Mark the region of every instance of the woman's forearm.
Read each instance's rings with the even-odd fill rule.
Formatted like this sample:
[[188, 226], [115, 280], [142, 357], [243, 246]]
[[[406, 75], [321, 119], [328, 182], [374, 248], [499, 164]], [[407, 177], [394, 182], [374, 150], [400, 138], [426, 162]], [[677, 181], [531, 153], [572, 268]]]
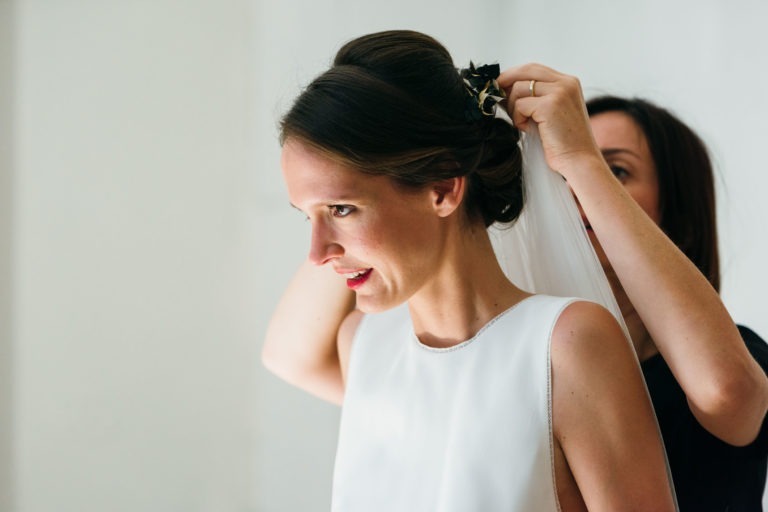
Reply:
[[306, 261], [298, 270], [280, 300], [271, 318], [266, 334], [262, 352], [262, 361], [268, 369], [290, 383], [331, 402], [341, 403], [343, 395], [343, 384], [337, 347], [337, 334], [342, 321], [354, 307], [354, 294], [345, 285], [344, 281], [329, 268], [317, 266]]
[[581, 169], [574, 169], [566, 176], [622, 286], [657, 347], [685, 392], [692, 410], [704, 427], [718, 437], [731, 444], [742, 445], [754, 439], [765, 415], [768, 402], [768, 379], [747, 350], [734, 323], [717, 293], [703, 275], [633, 200], [603, 162], [585, 160]]

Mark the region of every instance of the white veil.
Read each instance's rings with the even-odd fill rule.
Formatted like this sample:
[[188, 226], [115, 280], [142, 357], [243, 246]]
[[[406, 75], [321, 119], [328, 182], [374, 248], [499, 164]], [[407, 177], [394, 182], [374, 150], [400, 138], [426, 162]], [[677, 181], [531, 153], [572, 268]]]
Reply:
[[[550, 169], [545, 159], [538, 128], [533, 121], [529, 121], [528, 129], [520, 134], [523, 157], [523, 189], [525, 205], [517, 220], [510, 226], [492, 225], [488, 230], [499, 263], [510, 281], [526, 291], [564, 297], [578, 297], [596, 302], [610, 311], [619, 323], [628, 343], [632, 344], [628, 329], [596, 253], [589, 238], [571, 190], [561, 175]], [[679, 509], [668, 458], [665, 457], [667, 476], [675, 505], [675, 511]], [[505, 110], [497, 107], [496, 116], [511, 122]], [[663, 447], [664, 442], [657, 420], [656, 426]]]
[[[529, 119], [527, 131], [521, 133], [521, 145], [523, 160], [523, 184], [525, 203], [519, 218], [511, 226], [494, 224], [488, 230], [496, 255], [505, 274], [516, 285], [529, 292], [564, 297], [578, 297], [601, 304], [614, 315], [629, 341], [630, 336], [610, 286], [587, 234], [572, 194], [562, 176], [551, 170], [546, 162], [537, 124]], [[475, 67], [471, 61], [469, 67], [460, 71], [466, 90], [478, 108], [477, 116], [493, 116], [513, 125], [507, 111], [499, 104], [505, 101], [505, 94], [496, 81], [500, 69], [498, 64]]]
[[[489, 232], [498, 259], [507, 277], [518, 286], [529, 292], [559, 296], [578, 297], [593, 301], [606, 307], [616, 318], [629, 341], [629, 334], [612, 290], [587, 234], [572, 193], [561, 175], [551, 170], [545, 160], [542, 145], [537, 126], [531, 121], [527, 130], [521, 133], [521, 143], [523, 156], [523, 176], [525, 205], [517, 221], [511, 226], [491, 225]], [[503, 109], [497, 108], [497, 116], [508, 119]]]
[[[572, 193], [562, 176], [549, 168], [546, 162], [537, 126], [530, 120], [528, 129], [520, 134], [523, 159], [523, 180], [525, 205], [517, 221], [511, 226], [492, 225], [488, 230], [497, 257], [507, 277], [518, 286], [529, 292], [559, 296], [584, 298], [602, 305], [614, 315], [625, 334], [627, 342], [631, 344], [631, 338], [609, 283], [587, 234]], [[667, 474], [676, 510], [679, 510], [668, 459], [665, 455]], [[496, 108], [496, 116], [511, 121], [504, 109]], [[663, 444], [663, 438], [659, 429], [659, 437]]]

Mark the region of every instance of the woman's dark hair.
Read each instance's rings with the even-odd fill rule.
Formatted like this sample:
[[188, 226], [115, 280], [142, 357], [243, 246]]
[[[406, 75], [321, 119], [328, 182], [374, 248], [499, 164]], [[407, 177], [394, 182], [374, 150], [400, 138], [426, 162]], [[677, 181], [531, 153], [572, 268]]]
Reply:
[[468, 176], [468, 188], [465, 198], [466, 212], [473, 218], [482, 218], [486, 226], [496, 222], [510, 222], [516, 219], [523, 206], [520, 150], [517, 144], [519, 132], [506, 121], [483, 115], [480, 120], [467, 120], [466, 111], [468, 93], [448, 51], [435, 39], [414, 31], [386, 31], [363, 36], [346, 43], [338, 52], [331, 68], [313, 80], [299, 96], [281, 122], [280, 142], [295, 139], [320, 151], [339, 162], [369, 174], [389, 176], [405, 187], [419, 187], [456, 176]]
[[713, 169], [707, 148], [698, 135], [672, 113], [643, 99], [603, 96], [587, 101], [587, 109], [590, 116], [608, 112], [621, 112], [632, 118], [645, 135], [655, 166], [659, 185], [659, 200], [660, 226], [667, 235], [705, 275], [715, 289], [719, 290], [720, 280]]

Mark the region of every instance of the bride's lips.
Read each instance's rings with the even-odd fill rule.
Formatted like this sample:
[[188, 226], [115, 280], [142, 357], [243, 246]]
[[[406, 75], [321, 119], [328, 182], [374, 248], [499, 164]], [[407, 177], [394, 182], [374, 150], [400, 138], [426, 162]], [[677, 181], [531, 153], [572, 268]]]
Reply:
[[349, 271], [345, 271], [337, 270], [337, 272], [343, 275], [347, 278], [346, 283], [348, 287], [353, 290], [358, 288], [364, 284], [367, 281], [371, 274], [373, 269], [369, 267], [368, 269], [364, 269]]

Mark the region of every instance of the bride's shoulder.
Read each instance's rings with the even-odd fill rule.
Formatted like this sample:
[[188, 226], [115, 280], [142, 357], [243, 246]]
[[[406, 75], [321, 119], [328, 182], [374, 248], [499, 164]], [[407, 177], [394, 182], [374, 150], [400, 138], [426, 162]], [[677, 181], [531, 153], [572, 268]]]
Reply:
[[616, 319], [605, 307], [591, 301], [577, 300], [566, 305], [553, 326], [551, 341], [551, 355], [553, 367], [568, 370], [581, 371], [599, 364], [603, 366], [607, 358], [633, 356], [632, 347]]

